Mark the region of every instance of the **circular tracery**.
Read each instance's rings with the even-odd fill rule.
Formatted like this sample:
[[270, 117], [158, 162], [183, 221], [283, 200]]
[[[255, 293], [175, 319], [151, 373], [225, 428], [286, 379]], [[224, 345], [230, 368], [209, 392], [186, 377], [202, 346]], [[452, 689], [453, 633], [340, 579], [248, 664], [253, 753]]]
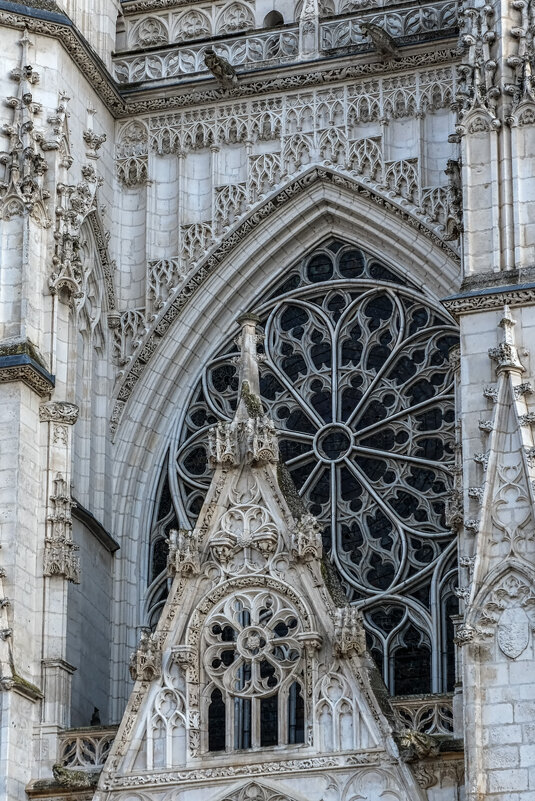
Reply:
[[[332, 241], [286, 272], [284, 280], [256, 307], [264, 329], [264, 355], [261, 374], [261, 397], [279, 432], [280, 452], [307, 507], [324, 525], [324, 545], [336, 567], [349, 600], [363, 607], [370, 646], [392, 688], [393, 650], [407, 650], [411, 625], [421, 633], [419, 648], [433, 653], [434, 689], [444, 690], [446, 667], [441, 658], [447, 622], [441, 610], [449, 597], [449, 615], [453, 610], [451, 600], [454, 577], [455, 546], [445, 518], [446, 501], [452, 485], [454, 411], [452, 378], [447, 351], [459, 341], [456, 329], [438, 306], [424, 296], [421, 289], [365, 252], [338, 241]], [[233, 417], [238, 385], [234, 356], [237, 349], [230, 342], [206, 368], [184, 417], [174, 462], [178, 472], [170, 475], [181, 525], [195, 523], [211, 476], [206, 453], [207, 430], [219, 420]], [[394, 637], [386, 621], [394, 600], [403, 613]]]
[[300, 664], [301, 646], [296, 636], [302, 629], [296, 611], [275, 594], [268, 592], [245, 592], [228, 599], [215, 609], [205, 625], [204, 644], [204, 664], [208, 675], [219, 688], [233, 696], [262, 698], [277, 692], [283, 682], [295, 674]]

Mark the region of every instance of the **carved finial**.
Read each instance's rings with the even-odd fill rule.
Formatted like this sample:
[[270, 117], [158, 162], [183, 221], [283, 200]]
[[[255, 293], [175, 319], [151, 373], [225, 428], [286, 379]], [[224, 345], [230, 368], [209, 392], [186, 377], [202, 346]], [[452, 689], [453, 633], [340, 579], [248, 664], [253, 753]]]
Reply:
[[239, 318], [243, 329], [237, 339], [241, 352], [236, 361], [239, 366], [239, 398], [234, 420], [229, 423], [221, 422], [209, 430], [209, 443], [211, 459], [214, 464], [223, 463], [231, 465], [272, 462], [278, 462], [278, 446], [274, 423], [265, 413], [261, 402], [259, 381], [256, 325], [259, 319], [250, 314]]
[[515, 322], [511, 315], [508, 305], [504, 306], [504, 314], [498, 325], [503, 329], [503, 340], [497, 347], [489, 349], [489, 356], [497, 362], [497, 371], [506, 370], [514, 370], [524, 372], [524, 368], [520, 361], [514, 335], [514, 330]]

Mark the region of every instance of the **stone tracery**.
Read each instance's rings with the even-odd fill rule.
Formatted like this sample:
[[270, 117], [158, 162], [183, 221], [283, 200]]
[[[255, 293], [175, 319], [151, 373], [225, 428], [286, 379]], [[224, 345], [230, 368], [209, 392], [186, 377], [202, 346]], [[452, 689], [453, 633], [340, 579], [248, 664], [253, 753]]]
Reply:
[[[453, 417], [452, 376], [446, 353], [456, 341], [456, 332], [442, 312], [416, 294], [409, 282], [368, 254], [340, 242], [330, 242], [287, 272], [284, 282], [258, 306], [266, 330], [260, 394], [279, 432], [281, 454], [305, 503], [321, 523], [325, 547], [336, 565], [348, 598], [362, 608], [370, 649], [391, 689], [412, 659], [425, 666], [422, 692], [446, 690], [452, 669], [438, 655], [449, 632], [449, 614], [456, 611], [453, 591], [454, 549], [444, 516], [450, 486], [453, 455]], [[170, 476], [176, 509], [182, 526], [196, 520], [210, 473], [206, 449], [207, 429], [218, 420], [232, 418], [237, 381], [232, 346], [223, 349], [206, 370], [185, 415], [175, 458], [178, 473]], [[449, 597], [447, 615], [440, 612]]]

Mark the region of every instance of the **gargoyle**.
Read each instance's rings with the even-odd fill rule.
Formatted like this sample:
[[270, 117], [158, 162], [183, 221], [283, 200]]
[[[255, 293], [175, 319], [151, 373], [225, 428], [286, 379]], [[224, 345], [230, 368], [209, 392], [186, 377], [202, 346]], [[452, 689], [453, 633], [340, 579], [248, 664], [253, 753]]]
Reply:
[[404, 762], [411, 762], [428, 757], [434, 757], [438, 754], [439, 748], [438, 742], [432, 737], [424, 733], [408, 729], [401, 731], [396, 737], [400, 750], [400, 756]]
[[214, 48], [206, 48], [204, 55], [204, 61], [206, 66], [220, 84], [225, 88], [230, 88], [237, 85], [238, 81], [235, 69], [227, 60], [215, 53]]
[[369, 37], [380, 56], [387, 60], [394, 58], [397, 53], [397, 46], [393, 38], [380, 26], [374, 23], [360, 22], [359, 26], [363, 34]]

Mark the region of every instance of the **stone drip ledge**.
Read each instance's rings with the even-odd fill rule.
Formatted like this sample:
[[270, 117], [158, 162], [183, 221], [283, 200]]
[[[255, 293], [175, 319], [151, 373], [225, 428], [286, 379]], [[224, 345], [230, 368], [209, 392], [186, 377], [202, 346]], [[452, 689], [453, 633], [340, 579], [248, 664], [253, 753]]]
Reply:
[[0, 383], [8, 383], [21, 381], [28, 386], [41, 397], [46, 397], [51, 393], [55, 385], [55, 376], [48, 372], [43, 359], [35, 346], [27, 340], [8, 340], [0, 344]]

